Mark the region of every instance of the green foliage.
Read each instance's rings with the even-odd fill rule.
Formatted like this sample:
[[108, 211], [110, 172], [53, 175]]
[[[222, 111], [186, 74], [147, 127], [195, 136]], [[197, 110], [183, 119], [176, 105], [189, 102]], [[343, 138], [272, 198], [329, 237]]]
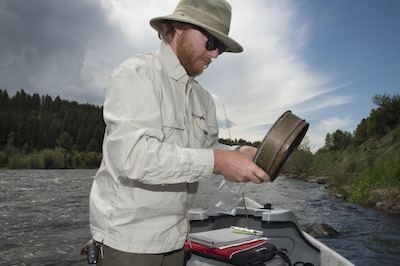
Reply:
[[238, 141], [235, 137], [235, 140], [220, 138], [219, 140], [219, 144], [220, 143], [233, 146], [236, 145], [242, 146], [245, 145], [250, 146], [257, 147], [259, 146], [261, 142], [259, 141], [253, 142], [249, 142], [240, 138]]
[[8, 164], [8, 158], [5, 152], [1, 151], [0, 152], [0, 168], [3, 168], [7, 166]]
[[353, 138], [352, 140], [352, 135], [350, 132], [338, 130], [337, 131], [331, 134], [327, 133], [325, 140], [325, 147], [329, 150], [343, 150], [352, 144]]
[[58, 96], [54, 100], [47, 95], [41, 97], [37, 94], [30, 96], [23, 89], [10, 98], [7, 92], [0, 89], [0, 167], [16, 169], [27, 168], [44, 168], [48, 169], [61, 168], [95, 168], [99, 166], [101, 159], [101, 148], [105, 126], [102, 116], [102, 108], [87, 104], [80, 104], [62, 100]]
[[58, 148], [54, 149], [46, 149], [40, 152], [35, 151], [29, 154], [26, 154], [22, 151], [20, 151], [13, 147], [8, 146], [1, 151], [0, 152], [0, 168], [21, 169], [51, 169], [74, 168], [98, 168], [102, 158], [102, 154], [94, 151], [88, 152], [83, 152], [73, 151], [69, 152], [65, 149]]
[[36, 153], [34, 153], [27, 155], [27, 162], [28, 160], [27, 168], [34, 169], [41, 169], [45, 168], [45, 162], [43, 158], [40, 154], [35, 152]]
[[312, 147], [308, 137], [306, 136], [305, 136], [298, 148], [291, 156], [286, 165], [284, 171], [288, 173], [299, 175], [303, 174], [304, 173], [310, 173], [312, 161], [313, 161]]
[[[308, 175], [321, 176], [328, 176], [330, 191], [344, 196], [350, 201], [371, 206], [375, 206], [377, 202], [384, 201], [390, 204], [398, 204], [400, 200], [400, 95], [391, 96], [385, 93], [384, 95], [375, 95], [372, 102], [379, 107], [370, 111], [370, 116], [361, 121], [353, 135], [349, 132], [338, 130], [333, 133], [327, 133], [325, 140], [325, 146], [312, 155], [306, 153], [299, 149], [291, 159], [287, 167], [287, 172], [298, 174], [304, 172]], [[298, 166], [302, 164], [303, 168]]]
[[350, 201], [370, 206], [374, 206], [378, 201], [383, 200], [390, 202], [400, 202], [400, 196], [400, 126], [380, 139], [371, 139], [358, 146], [349, 146], [346, 150], [338, 151], [319, 150], [314, 156], [310, 174], [317, 175], [330, 176], [330, 185], [331, 191], [342, 194]]
[[381, 137], [383, 136], [398, 126], [400, 122], [400, 95], [398, 94], [391, 96], [386, 93], [383, 95], [375, 95], [373, 98], [373, 103], [379, 107], [376, 109], [372, 109], [370, 113], [367, 130], [368, 136], [373, 137]]
[[72, 147], [76, 147], [79, 151], [85, 151], [89, 149], [97, 152], [101, 152], [101, 147], [105, 126], [102, 116], [102, 108], [93, 105], [85, 104], [80, 104], [63, 100], [58, 97], [54, 100], [48, 95], [40, 97], [38, 94], [30, 95], [23, 90], [16, 93], [16, 95], [10, 98], [7, 91], [0, 90], [0, 149], [4, 148], [7, 143], [14, 145], [18, 150], [27, 147], [31, 150], [55, 149], [57, 146], [71, 151]]
[[364, 142], [368, 140], [368, 118], [366, 119], [362, 119], [361, 123], [358, 125], [354, 133], [354, 144], [356, 145], [360, 145], [364, 143]]
[[[102, 108], [91, 105], [61, 100], [59, 96], [54, 100], [48, 95], [40, 97], [37, 93], [31, 96], [23, 90], [17, 92], [14, 97], [9, 97], [7, 91], [0, 90], [0, 167], [16, 169], [25, 168], [97, 168], [101, 159], [101, 145], [105, 126], [102, 117]], [[74, 156], [83, 157], [83, 160], [75, 159]], [[79, 129], [80, 130], [79, 143], [77, 142]], [[83, 152], [74, 151], [74, 147]], [[92, 153], [85, 153], [86, 149]]]
[[371, 109], [370, 116], [362, 120], [354, 132], [354, 136], [349, 132], [338, 130], [332, 134], [328, 133], [325, 139], [325, 149], [332, 150], [343, 150], [352, 145], [360, 145], [372, 138], [380, 138], [395, 129], [400, 123], [400, 95], [396, 94], [392, 96], [386, 93], [382, 95], [375, 95], [372, 100], [373, 103], [379, 107], [376, 109]]
[[54, 169], [65, 168], [64, 156], [63, 155], [61, 150], [60, 149], [54, 150], [48, 149], [44, 149], [41, 154], [44, 161], [44, 168], [47, 169]]
[[64, 150], [70, 151], [72, 150], [73, 140], [73, 139], [67, 131], [64, 131], [56, 141], [58, 147], [61, 148], [66, 149]]
[[97, 153], [93, 151], [86, 153], [85, 159], [84, 161], [86, 165], [86, 168], [90, 168], [94, 166], [98, 167], [101, 160], [102, 156]]
[[26, 156], [17, 156], [16, 154], [12, 154], [9, 158], [8, 156], [8, 164], [10, 169], [15, 169], [28, 168], [28, 162], [26, 158]]
[[376, 202], [374, 195], [374, 191], [379, 190], [400, 187], [400, 149], [396, 152], [385, 149], [384, 155], [382, 152], [378, 152], [379, 157], [374, 165], [365, 169], [360, 177], [349, 180], [347, 184], [353, 189], [348, 195], [348, 199], [353, 202], [374, 206]]

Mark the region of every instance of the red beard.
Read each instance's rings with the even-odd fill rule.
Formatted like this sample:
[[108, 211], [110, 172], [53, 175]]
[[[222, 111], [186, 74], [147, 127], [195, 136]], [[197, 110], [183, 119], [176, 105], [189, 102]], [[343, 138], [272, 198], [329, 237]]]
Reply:
[[[208, 66], [211, 62], [210, 58], [199, 55], [197, 55], [195, 50], [192, 47], [190, 40], [184, 32], [182, 36], [178, 39], [177, 44], [177, 56], [180, 62], [185, 69], [188, 75], [193, 77], [198, 76], [203, 72], [204, 68]], [[206, 62], [206, 66], [201, 62]]]

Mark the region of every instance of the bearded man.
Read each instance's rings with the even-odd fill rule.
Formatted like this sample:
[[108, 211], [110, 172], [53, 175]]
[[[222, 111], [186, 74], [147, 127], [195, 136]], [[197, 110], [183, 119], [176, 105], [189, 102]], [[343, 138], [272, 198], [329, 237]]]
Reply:
[[99, 265], [183, 265], [183, 246], [188, 233], [188, 222], [186, 217], [196, 192], [199, 181], [221, 174], [227, 179], [234, 182], [248, 182], [261, 183], [269, 180], [269, 176], [252, 161], [257, 149], [247, 146], [238, 147], [223, 145], [218, 142], [218, 130], [215, 106], [211, 94], [194, 79], [215, 59], [225, 52], [240, 53], [243, 49], [239, 44], [228, 36], [231, 18], [231, 6], [224, 0], [181, 0], [172, 14], [162, 17], [153, 18], [150, 22], [151, 26], [157, 30], [162, 42], [158, 51], [132, 57], [126, 60], [113, 71], [110, 78], [104, 105], [104, 118], [106, 128], [103, 145], [103, 160], [94, 180], [90, 196], [90, 228], [94, 240], [101, 244]]

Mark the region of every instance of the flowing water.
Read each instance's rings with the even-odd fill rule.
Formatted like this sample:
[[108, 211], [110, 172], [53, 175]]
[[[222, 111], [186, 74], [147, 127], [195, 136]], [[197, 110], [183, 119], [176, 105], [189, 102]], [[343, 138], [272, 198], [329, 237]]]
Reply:
[[[0, 265], [88, 265], [85, 257], [79, 255], [80, 250], [90, 237], [88, 222], [88, 198], [95, 170], [1, 170], [0, 177]], [[340, 237], [334, 238], [320, 238], [319, 240], [335, 250], [357, 265], [400, 265], [400, 217], [394, 217], [381, 212], [333, 198], [328, 196], [323, 186], [313, 183], [308, 183], [291, 179], [281, 176], [273, 183], [266, 183], [262, 185], [247, 184], [245, 190], [245, 196], [252, 198], [261, 203], [270, 203], [277, 208], [285, 208], [293, 210], [298, 219], [300, 224], [309, 223], [327, 223], [340, 232]], [[201, 183], [197, 197], [193, 207], [203, 208], [208, 206], [209, 201], [221, 180], [217, 178]]]

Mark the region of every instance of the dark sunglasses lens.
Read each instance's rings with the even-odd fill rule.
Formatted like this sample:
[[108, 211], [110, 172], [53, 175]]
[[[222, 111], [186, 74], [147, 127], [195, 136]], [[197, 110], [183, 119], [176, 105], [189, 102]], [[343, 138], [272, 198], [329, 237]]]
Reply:
[[206, 43], [206, 49], [210, 51], [213, 51], [215, 49], [213, 39], [211, 39], [209, 38]]
[[223, 43], [218, 41], [218, 47], [217, 45], [218, 50], [218, 54], [221, 54], [227, 50], [227, 48]]
[[227, 49], [227, 47], [221, 42], [206, 31], [200, 28], [195, 28], [198, 30], [209, 39], [207, 40], [206, 45], [206, 49], [210, 51], [214, 51], [212, 50], [218, 49], [218, 53], [219, 55], [226, 51]]
[[218, 49], [218, 54], [221, 54], [227, 50], [227, 48], [223, 43], [216, 39], [210, 36], [207, 42], [206, 43], [206, 49], [210, 51], [212, 51], [216, 49]]

